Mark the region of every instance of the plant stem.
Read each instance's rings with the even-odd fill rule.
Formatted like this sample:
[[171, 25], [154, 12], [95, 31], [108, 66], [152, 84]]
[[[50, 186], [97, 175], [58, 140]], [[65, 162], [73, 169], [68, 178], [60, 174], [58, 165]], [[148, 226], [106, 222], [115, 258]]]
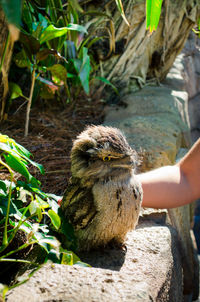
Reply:
[[28, 246], [33, 244], [38, 242], [36, 241], [38, 240], [34, 240], [34, 241], [27, 243], [26, 243], [22, 245], [18, 248], [9, 252], [6, 254], [0, 257], [0, 261], [2, 261], [2, 259], [6, 258], [6, 257], [11, 255], [17, 252], [18, 252], [23, 249], [28, 247]]
[[8, 223], [10, 208], [11, 200], [12, 188], [12, 184], [14, 176], [13, 172], [9, 166], [1, 160], [1, 157], [0, 160], [0, 164], [1, 164], [7, 168], [10, 174], [10, 185], [9, 189], [8, 202], [6, 215], [4, 231], [2, 243], [2, 248], [5, 249], [7, 247], [8, 243], [8, 234], [7, 236]]
[[39, 264], [31, 262], [31, 261], [20, 259], [14, 259], [10, 258], [12, 259], [6, 258], [2, 259], [0, 259], [0, 262], [13, 262], [18, 263], [18, 262], [30, 264], [36, 266], [40, 265]]
[[31, 81], [31, 86], [29, 98], [27, 106], [26, 118], [25, 129], [25, 138], [28, 134], [29, 126], [30, 112], [32, 101], [33, 94], [35, 83], [35, 65], [33, 68], [31, 79], [32, 83]]
[[5, 45], [3, 52], [2, 57], [0, 64], [0, 72], [1, 74], [2, 67], [5, 59], [6, 51], [7, 53], [8, 44], [10, 37], [10, 32], [8, 32], [8, 34]]

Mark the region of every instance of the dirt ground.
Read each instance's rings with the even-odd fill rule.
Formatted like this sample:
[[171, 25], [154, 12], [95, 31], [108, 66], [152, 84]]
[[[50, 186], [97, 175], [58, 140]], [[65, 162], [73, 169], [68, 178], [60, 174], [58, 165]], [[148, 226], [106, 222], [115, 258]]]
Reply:
[[30, 120], [29, 133], [28, 137], [24, 137], [25, 117], [26, 108], [22, 107], [20, 110], [16, 111], [9, 115], [7, 120], [0, 125], [0, 132], [7, 135], [15, 140], [29, 150], [33, 155], [33, 159], [44, 166], [45, 174], [41, 175], [37, 169], [33, 167], [30, 168], [30, 172], [42, 183], [41, 187], [44, 192], [51, 193], [58, 195], [62, 195], [67, 185], [67, 180], [70, 176], [70, 152], [73, 141], [79, 132], [80, 133], [88, 124], [98, 124], [103, 121], [104, 107], [102, 100], [89, 100], [85, 98], [82, 98], [75, 102], [60, 106], [54, 102], [51, 106], [35, 107], [31, 109]]

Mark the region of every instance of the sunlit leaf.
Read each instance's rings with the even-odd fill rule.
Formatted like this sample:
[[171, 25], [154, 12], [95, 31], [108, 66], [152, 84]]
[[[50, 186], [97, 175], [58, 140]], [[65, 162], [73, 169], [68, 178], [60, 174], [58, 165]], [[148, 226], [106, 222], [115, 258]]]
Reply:
[[48, 41], [66, 34], [69, 30], [73, 30], [82, 32], [87, 33], [87, 30], [83, 26], [76, 24], [68, 24], [68, 26], [59, 28], [56, 27], [51, 24], [45, 29], [41, 35], [40, 40], [40, 42], [41, 44]]
[[91, 67], [90, 64], [90, 58], [88, 54], [88, 49], [84, 47], [83, 46], [82, 53], [82, 58], [80, 59], [75, 59], [73, 60], [74, 66], [78, 74], [78, 76], [86, 94], [89, 94], [89, 79]]
[[13, 82], [9, 82], [9, 89], [10, 95], [10, 99], [15, 99], [21, 96], [23, 96], [22, 90], [21, 90], [20, 86]]
[[58, 214], [51, 209], [48, 211], [48, 214], [50, 218], [53, 225], [56, 229], [57, 230], [59, 229], [61, 224], [61, 220]]
[[14, 156], [10, 154], [4, 154], [4, 159], [5, 157], [6, 162], [11, 168], [17, 172], [18, 172], [22, 175], [28, 180], [26, 181], [29, 181], [31, 177], [31, 175], [28, 170], [26, 166], [26, 163], [15, 156]]
[[67, 75], [67, 71], [65, 67], [63, 65], [59, 64], [54, 64], [54, 65], [48, 68], [51, 72], [52, 76], [52, 80], [58, 85], [64, 85], [65, 81], [66, 83]]
[[7, 188], [5, 182], [0, 180], [0, 190], [1, 190], [5, 193], [7, 193]]
[[150, 32], [152, 32], [156, 30], [159, 22], [161, 11], [162, 4], [162, 0], [146, 0], [146, 29], [149, 29]]
[[56, 237], [47, 235], [40, 232], [36, 232], [34, 235], [34, 237], [38, 242], [38, 244], [44, 248], [47, 252], [50, 250], [50, 247], [58, 248], [60, 244], [58, 240], [57, 241]]
[[69, 265], [73, 265], [73, 257], [72, 252], [64, 252], [62, 253], [61, 264]]

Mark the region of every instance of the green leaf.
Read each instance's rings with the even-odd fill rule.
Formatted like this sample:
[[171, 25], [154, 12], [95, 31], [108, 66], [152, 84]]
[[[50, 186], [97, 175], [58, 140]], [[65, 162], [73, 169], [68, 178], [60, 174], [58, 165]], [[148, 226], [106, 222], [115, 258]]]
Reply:
[[20, 159], [13, 155], [9, 154], [4, 154], [4, 159], [5, 157], [6, 162], [11, 168], [17, 172], [18, 172], [22, 175], [28, 180], [26, 181], [30, 181], [31, 177], [31, 175], [26, 167], [26, 163]]
[[73, 265], [74, 264], [73, 259], [73, 257], [72, 252], [67, 252], [69, 251], [65, 252], [62, 253], [61, 264], [69, 265]]
[[30, 9], [25, 1], [23, 3], [23, 13], [22, 15], [24, 23], [26, 24], [30, 33], [32, 33], [32, 24], [33, 22]]
[[82, 58], [80, 59], [75, 59], [73, 60], [74, 66], [78, 74], [78, 76], [86, 94], [89, 94], [89, 77], [91, 68], [90, 63], [90, 58], [88, 54], [88, 49], [84, 47], [83, 46], [82, 53]]
[[50, 247], [58, 248], [60, 244], [58, 240], [57, 241], [56, 237], [47, 235], [40, 232], [35, 232], [34, 236], [33, 236], [37, 241], [40, 246], [41, 246], [48, 252], [50, 251]]
[[60, 228], [61, 224], [61, 220], [59, 216], [56, 212], [51, 209], [48, 211], [48, 214], [50, 218], [52, 223], [56, 229], [57, 230]]
[[159, 22], [161, 11], [162, 4], [162, 0], [146, 0], [146, 29], [149, 29], [150, 32], [152, 32], [156, 30]]
[[58, 37], [60, 37], [64, 35], [69, 31], [67, 30], [73, 30], [82, 32], [87, 33], [87, 30], [83, 26], [76, 24], [68, 24], [68, 26], [59, 28], [57, 28], [51, 24], [45, 29], [41, 35], [40, 40], [40, 42], [41, 44], [48, 41]]
[[39, 51], [40, 47], [40, 43], [38, 39], [37, 39], [33, 36], [24, 32], [20, 32], [20, 34], [19, 41], [23, 44], [24, 48], [25, 51], [30, 61], [32, 60], [32, 55], [34, 55]]
[[64, 66], [63, 66], [60, 64], [56, 64], [52, 66], [47, 69], [50, 70], [52, 75], [52, 80], [53, 80], [55, 84], [60, 85], [64, 85], [65, 81], [66, 83], [67, 75], [67, 71]]
[[21, 20], [21, 16], [22, 0], [1, 0], [0, 4], [1, 4], [2, 7], [5, 14], [6, 18], [9, 24], [10, 23], [15, 25], [18, 27], [20, 26]]
[[8, 194], [7, 186], [6, 185], [4, 181], [0, 180], [0, 196], [2, 196], [6, 197]]
[[23, 96], [22, 90], [21, 90], [20, 86], [13, 82], [9, 82], [9, 89], [10, 95], [10, 99], [15, 99], [21, 96]]
[[32, 161], [29, 157], [28, 159], [26, 158], [28, 162], [32, 164], [33, 166], [37, 167], [42, 175], [45, 173], [43, 165], [35, 162], [36, 161]]
[[115, 92], [115, 93], [119, 95], [119, 93], [115, 85], [113, 85], [110, 81], [103, 77], [95, 77], [95, 79], [97, 79], [108, 85], [112, 87]]
[[30, 214], [32, 215], [36, 214], [38, 206], [37, 202], [35, 201], [37, 200], [34, 200], [30, 203], [29, 208]]
[[9, 288], [8, 286], [1, 283], [0, 284], [0, 297], [4, 298], [1, 300], [4, 301], [6, 297], [6, 293], [8, 292]]
[[57, 50], [53, 49], [43, 49], [39, 51], [36, 55], [36, 60], [41, 61], [46, 59], [46, 57], [47, 59], [49, 55], [52, 55], [57, 58], [62, 59], [66, 59], [62, 57]]
[[16, 65], [20, 68], [30, 68], [31, 64], [30, 66], [30, 62], [26, 55], [24, 51], [21, 51], [19, 52], [15, 55], [13, 59]]
[[5, 183], [5, 182], [0, 180], [0, 190], [1, 190], [5, 193], [7, 193], [7, 187]]

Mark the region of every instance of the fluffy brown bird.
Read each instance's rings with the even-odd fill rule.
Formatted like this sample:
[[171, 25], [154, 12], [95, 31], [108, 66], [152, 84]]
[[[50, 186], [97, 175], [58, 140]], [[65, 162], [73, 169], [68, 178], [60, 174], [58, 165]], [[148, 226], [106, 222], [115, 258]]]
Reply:
[[74, 142], [71, 153], [71, 168], [72, 176], [69, 184], [64, 194], [61, 206], [64, 215], [74, 228], [78, 246], [78, 250], [89, 250], [100, 246], [104, 246], [110, 242], [119, 245], [123, 245], [127, 232], [135, 228], [138, 220], [142, 197], [142, 188], [134, 173], [136, 165], [136, 153], [129, 145], [120, 130], [111, 127], [97, 126], [89, 126], [86, 130], [81, 133]]

